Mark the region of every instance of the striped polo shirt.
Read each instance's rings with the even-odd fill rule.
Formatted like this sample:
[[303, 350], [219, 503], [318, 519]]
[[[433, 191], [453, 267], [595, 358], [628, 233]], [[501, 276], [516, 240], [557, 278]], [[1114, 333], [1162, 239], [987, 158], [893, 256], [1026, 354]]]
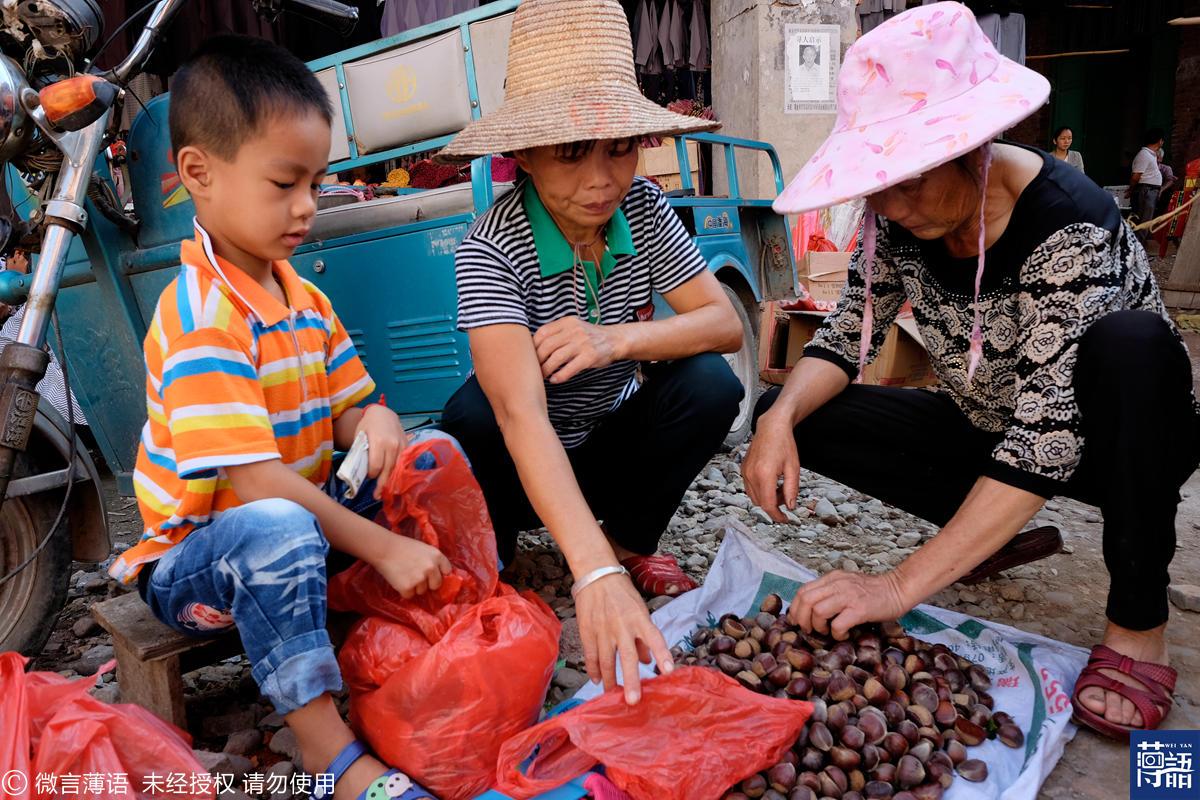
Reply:
[[144, 344], [148, 419], [142, 433], [134, 476], [135, 491], [144, 525], [142, 541], [116, 559], [109, 573], [122, 582], [132, 582], [143, 564], [154, 561], [189, 534], [203, 528], [223, 512], [241, 504], [224, 471], [226, 467], [277, 459], [315, 484], [324, 484], [331, 470], [334, 419], [366, 398], [375, 388], [325, 294], [299, 276], [285, 260], [273, 263], [273, 270], [289, 301], [285, 306], [243, 271], [215, 255], [206, 232], [197, 224], [197, 239], [182, 243], [180, 273], [162, 292]]
[[[573, 315], [605, 326], [649, 320], [653, 315], [653, 293], [666, 294], [705, 271], [708, 266], [659, 186], [644, 178], [637, 178], [607, 228], [607, 251], [599, 267], [587, 261], [577, 270], [571, 248], [546, 210], [529, 180], [500, 200], [474, 224], [457, 251], [458, 327], [464, 331], [496, 324], [520, 324], [532, 332], [559, 319]], [[620, 361], [599, 369], [586, 370], [563, 384], [545, 383], [549, 418], [564, 447], [571, 448], [583, 443], [597, 423], [639, 389], [636, 361]]]

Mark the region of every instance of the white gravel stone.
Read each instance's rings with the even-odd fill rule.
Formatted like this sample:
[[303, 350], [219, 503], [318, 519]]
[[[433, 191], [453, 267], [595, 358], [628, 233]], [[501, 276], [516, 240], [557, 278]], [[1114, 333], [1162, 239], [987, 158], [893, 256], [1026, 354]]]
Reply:
[[1188, 584], [1172, 584], [1168, 590], [1169, 598], [1175, 606], [1185, 611], [1200, 612], [1200, 586]]
[[553, 679], [553, 684], [564, 690], [569, 694], [573, 694], [589, 681], [586, 674], [570, 667], [564, 667], [556, 672]]
[[1009, 582], [1000, 586], [1000, 596], [1005, 600], [1015, 602], [1022, 602], [1025, 598], [1025, 594], [1023, 588], [1018, 584]]
[[299, 763], [301, 755], [300, 747], [293, 731], [288, 727], [283, 727], [274, 734], [269, 744], [269, 749], [273, 752], [284, 756], [290, 760]]
[[661, 595], [653, 598], [647, 601], [647, 607], [651, 613], [655, 612], [670, 602], [673, 598], [665, 595]]
[[833, 503], [827, 498], [819, 498], [814, 509], [814, 513], [821, 522], [828, 525], [832, 525], [840, 523], [841, 519], [838, 515], [837, 510]]
[[89, 613], [77, 620], [72, 627], [72, 631], [77, 638], [85, 638], [98, 632], [100, 627], [96, 620]]
[[257, 729], [248, 729], [232, 733], [228, 738], [222, 752], [246, 756], [261, 745], [263, 737], [261, 731]]

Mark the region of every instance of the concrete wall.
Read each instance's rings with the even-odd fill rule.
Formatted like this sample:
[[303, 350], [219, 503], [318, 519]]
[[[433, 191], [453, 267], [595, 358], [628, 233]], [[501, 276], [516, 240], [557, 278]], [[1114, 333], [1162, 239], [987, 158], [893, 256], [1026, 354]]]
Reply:
[[[832, 24], [841, 25], [843, 54], [857, 36], [856, 0], [712, 0], [712, 48], [714, 111], [723, 124], [722, 134], [766, 141], [774, 145], [782, 160], [785, 181], [789, 180], [812, 155], [831, 129], [835, 115], [785, 115], [785, 26], [789, 24]], [[747, 196], [774, 197], [777, 191], [767, 157], [740, 156], [738, 167], [742, 192]], [[720, 151], [713, 153], [717, 192], [725, 192]]]
[[1200, 25], [1186, 26], [1181, 32], [1178, 66], [1175, 77], [1175, 117], [1169, 140], [1168, 159], [1179, 177], [1183, 177], [1187, 162], [1200, 158]]

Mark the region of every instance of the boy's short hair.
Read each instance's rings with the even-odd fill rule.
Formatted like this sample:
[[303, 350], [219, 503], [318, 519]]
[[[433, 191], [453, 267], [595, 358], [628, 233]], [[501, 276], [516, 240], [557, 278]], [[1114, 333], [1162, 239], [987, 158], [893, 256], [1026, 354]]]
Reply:
[[332, 106], [326, 91], [304, 63], [286, 49], [263, 39], [237, 35], [220, 35], [205, 41], [175, 75], [170, 86], [169, 128], [173, 153], [187, 146], [198, 146], [228, 161], [233, 160], [239, 148], [258, 131], [271, 115], [316, 112], [328, 122], [332, 122]]
[[1165, 133], [1162, 128], [1152, 127], [1147, 130], [1144, 134], [1143, 139], [1143, 144], [1155, 144], [1165, 139]]

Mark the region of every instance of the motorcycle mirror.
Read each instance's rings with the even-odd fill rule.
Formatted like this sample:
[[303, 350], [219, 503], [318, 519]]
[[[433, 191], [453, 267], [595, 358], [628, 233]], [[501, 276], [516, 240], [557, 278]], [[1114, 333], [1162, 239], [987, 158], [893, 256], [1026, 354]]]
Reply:
[[39, 93], [39, 100], [48, 121], [57, 129], [70, 132], [81, 130], [99, 119], [114, 104], [119, 92], [119, 87], [95, 75], [80, 75], [45, 86]]

